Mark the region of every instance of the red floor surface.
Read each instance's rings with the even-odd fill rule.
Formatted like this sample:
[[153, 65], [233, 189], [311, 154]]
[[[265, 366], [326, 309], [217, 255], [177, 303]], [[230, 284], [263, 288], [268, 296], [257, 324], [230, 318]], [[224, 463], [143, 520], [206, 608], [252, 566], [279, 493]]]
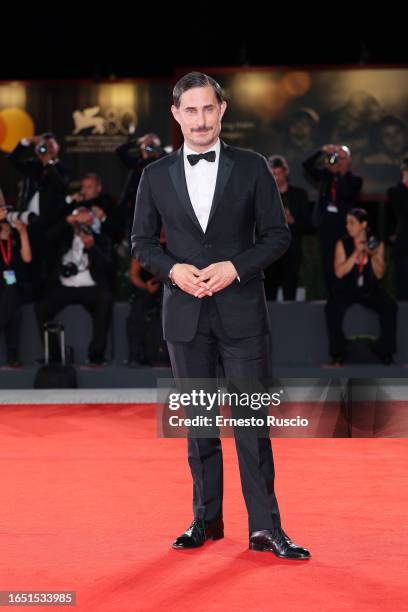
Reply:
[[[293, 562], [278, 559], [271, 554], [247, 551], [246, 514], [240, 488], [235, 451], [232, 439], [224, 439], [226, 538], [193, 551], [172, 551], [171, 540], [188, 526], [191, 516], [191, 490], [184, 439], [157, 439], [153, 406], [52, 406], [6, 406], [0, 408], [2, 502], [0, 506], [1, 559], [0, 564], [0, 590], [76, 590], [77, 610], [101, 612], [156, 611], [255, 611], [408, 610], [408, 574], [407, 439], [278, 439], [274, 443], [278, 495], [285, 529], [295, 541], [310, 548], [314, 557], [309, 561]], [[46, 610], [58, 608], [34, 607]]]

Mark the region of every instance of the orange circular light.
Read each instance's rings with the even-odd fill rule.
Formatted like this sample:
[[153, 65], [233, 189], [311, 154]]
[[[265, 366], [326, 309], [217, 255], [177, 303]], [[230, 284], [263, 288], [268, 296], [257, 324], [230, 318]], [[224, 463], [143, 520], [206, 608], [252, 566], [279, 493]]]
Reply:
[[[34, 122], [27, 112], [18, 108], [5, 108], [0, 113], [0, 149], [7, 153], [12, 151], [20, 140], [25, 137], [29, 137], [34, 135]], [[5, 129], [1, 127], [5, 125]]]

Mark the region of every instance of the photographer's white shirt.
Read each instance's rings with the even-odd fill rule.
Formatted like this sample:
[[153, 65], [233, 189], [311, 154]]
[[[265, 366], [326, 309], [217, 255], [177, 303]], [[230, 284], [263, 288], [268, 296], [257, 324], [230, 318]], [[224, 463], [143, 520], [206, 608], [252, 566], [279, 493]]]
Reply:
[[78, 268], [78, 273], [69, 277], [60, 276], [60, 281], [63, 286], [72, 287], [80, 287], [95, 286], [96, 284], [91, 275], [89, 269], [89, 257], [85, 250], [84, 245], [79, 235], [75, 235], [72, 242], [72, 247], [62, 256], [62, 265], [66, 265], [73, 262]]
[[27, 209], [29, 213], [30, 212], [34, 213], [37, 215], [41, 214], [40, 213], [40, 196], [39, 191], [36, 191], [29, 202]]

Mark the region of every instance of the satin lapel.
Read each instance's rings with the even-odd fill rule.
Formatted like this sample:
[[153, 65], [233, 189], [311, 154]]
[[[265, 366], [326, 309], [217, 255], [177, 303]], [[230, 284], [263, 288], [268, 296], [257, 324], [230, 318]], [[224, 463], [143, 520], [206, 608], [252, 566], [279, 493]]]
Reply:
[[180, 201], [189, 217], [200, 231], [202, 234], [203, 231], [194, 211], [189, 195], [185, 176], [183, 152], [183, 146], [177, 152], [174, 163], [169, 168], [170, 175]]
[[221, 141], [220, 157], [215, 190], [208, 222], [207, 228], [217, 208], [222, 196], [235, 162], [229, 149], [228, 145]]

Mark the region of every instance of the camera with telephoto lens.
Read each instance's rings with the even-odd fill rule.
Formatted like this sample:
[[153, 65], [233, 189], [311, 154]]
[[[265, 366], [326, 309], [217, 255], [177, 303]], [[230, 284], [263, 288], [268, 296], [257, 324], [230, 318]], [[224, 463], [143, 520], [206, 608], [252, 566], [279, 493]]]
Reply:
[[48, 151], [46, 142], [43, 140], [41, 141], [40, 141], [36, 148], [37, 152], [41, 155], [45, 155]]
[[69, 262], [69, 263], [61, 265], [61, 269], [60, 270], [61, 274], [64, 278], [68, 278], [78, 274], [78, 269], [77, 265], [73, 262]]
[[160, 146], [151, 145], [147, 145], [145, 148], [145, 151], [150, 154], [156, 154], [154, 153], [160, 154], [163, 152], [163, 148]]
[[93, 234], [92, 228], [89, 225], [85, 224], [79, 224], [78, 226], [79, 228], [84, 234], [92, 236]]
[[367, 247], [368, 251], [374, 251], [379, 247], [380, 243], [380, 241], [376, 236], [372, 235], [368, 238], [366, 245], [367, 243]]
[[95, 219], [95, 216], [90, 209], [83, 206], [82, 207], [76, 208], [72, 213], [73, 217], [78, 215], [82, 213], [80, 212], [86, 212], [91, 215], [91, 222], [90, 224], [84, 223], [80, 223], [76, 222], [77, 226], [79, 230], [88, 235], [93, 235], [92, 226], [93, 223]]
[[340, 157], [338, 152], [336, 151], [329, 155], [327, 160], [329, 165], [335, 165], [338, 161]]
[[6, 209], [7, 213], [6, 218], [3, 220], [6, 221], [14, 228], [16, 227], [15, 222], [20, 220], [27, 225], [34, 220], [38, 216], [34, 213], [29, 211], [25, 211], [19, 212], [20, 211], [15, 211], [13, 207], [7, 206], [2, 206], [1, 209]]
[[[76, 194], [71, 194], [66, 196], [65, 199], [66, 204], [70, 204], [76, 202], [82, 202], [84, 199], [84, 197], [82, 193], [78, 193]], [[79, 197], [74, 197], [74, 196], [78, 196]]]

